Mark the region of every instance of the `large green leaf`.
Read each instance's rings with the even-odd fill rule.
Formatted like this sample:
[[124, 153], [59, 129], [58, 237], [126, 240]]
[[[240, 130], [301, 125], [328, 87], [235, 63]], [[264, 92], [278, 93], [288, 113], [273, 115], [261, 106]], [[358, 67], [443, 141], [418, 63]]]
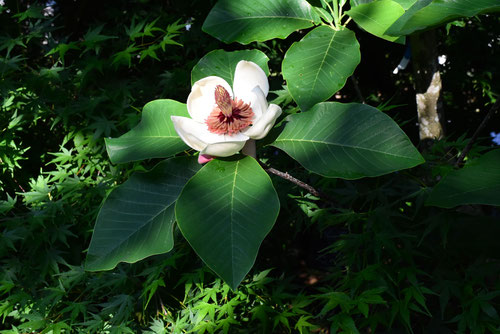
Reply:
[[154, 158], [161, 158], [168, 157], [188, 149], [188, 146], [180, 139], [175, 130], [170, 117], [172, 115], [189, 117], [186, 105], [182, 103], [172, 100], [156, 100], [144, 105], [141, 122], [134, 128], [125, 134], [118, 138], [112, 138], [106, 139], [106, 146], [110, 160], [114, 163], [122, 163], [132, 161]]
[[279, 211], [279, 199], [268, 175], [252, 157], [246, 157], [235, 161], [214, 160], [205, 165], [186, 185], [177, 202], [175, 210], [179, 228], [192, 247], [208, 266], [228, 283], [234, 291], [254, 264], [260, 244], [273, 226]]
[[[416, 3], [418, 1], [422, 2], [427, 1], [432, 1], [430, 0], [392, 0], [397, 3], [406, 10]], [[351, 8], [353, 8], [360, 5], [365, 4], [386, 1], [384, 0], [352, 0], [350, 1], [351, 5]]]
[[328, 102], [318, 104], [307, 112], [291, 115], [283, 131], [272, 145], [283, 150], [309, 170], [327, 177], [338, 177], [348, 179], [355, 179], [368, 176], [377, 176], [399, 170], [413, 167], [424, 162], [422, 157], [405, 134], [389, 116], [370, 106], [356, 103], [345, 104]]
[[395, 41], [399, 39], [399, 37], [384, 35], [385, 31], [402, 15], [406, 12], [404, 9], [398, 2], [390, 0], [381, 0], [359, 5], [353, 8], [346, 13], [355, 20], [354, 21], [364, 29], [372, 34], [390, 41]]
[[417, 2], [407, 10], [407, 12], [398, 19], [385, 33], [393, 36], [408, 35], [416, 31], [422, 30], [462, 17], [467, 17], [489, 12], [496, 12], [500, 11], [500, 0], [436, 0], [432, 1], [428, 0], [422, 0]]
[[326, 100], [343, 87], [347, 79], [354, 71], [360, 60], [360, 47], [353, 32], [347, 29], [337, 31], [327, 26], [321, 26], [311, 31], [300, 41], [293, 44], [287, 52], [282, 63], [283, 75], [287, 82], [289, 92], [302, 110], [306, 111], [315, 104]]
[[468, 163], [461, 169], [453, 171], [448, 174], [435, 186], [425, 204], [441, 207], [450, 208], [465, 204], [484, 204], [500, 206], [500, 149], [496, 149], [477, 159], [473, 160]]
[[194, 157], [177, 157], [160, 162], [151, 172], [135, 174], [128, 180], [111, 192], [99, 212], [89, 249], [86, 262], [86, 269], [91, 271], [112, 269], [120, 262], [127, 262], [132, 263], [152, 255], [164, 253], [170, 251], [173, 246], [174, 205], [185, 183], [201, 168]]
[[320, 22], [320, 18], [310, 4], [304, 0], [251, 0], [245, 1], [219, 0], [209, 14], [204, 23], [202, 29], [208, 33], [224, 42], [229, 43], [237, 41], [243, 44], [247, 44], [254, 41], [263, 41], [275, 38], [285, 38], [293, 32], [299, 29], [308, 28]]
[[214, 75], [223, 78], [232, 86], [234, 78], [234, 74], [237, 63], [242, 60], [252, 61], [260, 66], [268, 76], [269, 73], [268, 63], [269, 59], [264, 53], [258, 50], [245, 50], [230, 52], [222, 50], [215, 50], [205, 55], [193, 68], [191, 74], [191, 84], [193, 84], [197, 81], [205, 77]]

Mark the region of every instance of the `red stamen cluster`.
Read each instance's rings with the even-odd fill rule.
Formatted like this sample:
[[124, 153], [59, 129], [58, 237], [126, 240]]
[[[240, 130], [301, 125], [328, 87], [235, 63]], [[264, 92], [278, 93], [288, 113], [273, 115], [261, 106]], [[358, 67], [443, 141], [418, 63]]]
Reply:
[[218, 85], [215, 90], [215, 99], [216, 105], [206, 121], [206, 123], [210, 132], [218, 134], [230, 134], [228, 135], [236, 134], [252, 124], [252, 119], [254, 114], [250, 105], [243, 102], [243, 101], [236, 98], [233, 101], [225, 88], [220, 85]]

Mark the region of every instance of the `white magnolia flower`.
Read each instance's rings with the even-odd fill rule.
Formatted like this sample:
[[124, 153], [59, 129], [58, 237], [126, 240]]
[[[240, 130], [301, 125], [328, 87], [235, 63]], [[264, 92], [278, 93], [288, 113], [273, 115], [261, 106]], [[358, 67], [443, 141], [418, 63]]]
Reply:
[[[280, 107], [274, 104], [268, 105], [266, 98], [269, 91], [269, 83], [263, 70], [255, 63], [248, 61], [241, 61], [236, 65], [233, 88], [222, 78], [215, 76], [210, 76], [197, 81], [193, 86], [187, 100], [187, 108], [191, 118], [176, 116], [171, 116], [175, 129], [183, 141], [192, 148], [200, 152], [200, 157], [212, 156], [225, 157], [233, 155], [241, 150], [249, 139], [263, 139], [273, 126], [276, 120], [282, 112]], [[200, 163], [208, 161], [210, 157], [199, 159]]]

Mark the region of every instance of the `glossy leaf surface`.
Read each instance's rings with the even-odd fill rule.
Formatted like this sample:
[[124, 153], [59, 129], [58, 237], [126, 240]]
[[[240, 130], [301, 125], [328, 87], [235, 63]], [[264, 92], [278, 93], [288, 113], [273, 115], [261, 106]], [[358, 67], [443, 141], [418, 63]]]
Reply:
[[268, 175], [252, 157], [246, 157], [239, 160], [224, 161], [216, 159], [205, 165], [186, 185], [177, 202], [175, 210], [179, 228], [192, 247], [204, 262], [227, 283], [235, 290], [254, 264], [260, 244], [273, 226], [279, 211], [279, 199]]
[[293, 44], [287, 52], [283, 61], [283, 75], [287, 83], [290, 94], [304, 112], [315, 104], [326, 100], [343, 87], [347, 79], [354, 71], [360, 60], [360, 47], [353, 32], [347, 29], [336, 31], [326, 26], [321, 26], [311, 31], [300, 41]]
[[[425, 2], [423, 1], [428, 1], [430, 2], [432, 0], [394, 0], [392, 1], [397, 3], [402, 6], [405, 10], [409, 8], [418, 1]], [[351, 4], [351, 8], [364, 4], [386, 1], [387, 0], [351, 0], [350, 3]]]
[[303, 0], [255, 0], [245, 1], [219, 0], [209, 14], [203, 25], [202, 29], [206, 32], [226, 43], [239, 42], [243, 44], [247, 44], [254, 41], [264, 41], [275, 38], [285, 38], [293, 32], [297, 30], [311, 27], [315, 22], [319, 23], [320, 19], [317, 13], [307, 1]]
[[327, 102], [318, 104], [307, 112], [291, 115], [283, 131], [272, 145], [283, 150], [309, 170], [323, 176], [353, 179], [370, 176], [378, 176], [399, 170], [413, 167], [425, 161], [405, 134], [390, 117], [371, 106], [354, 103], [346, 104]]
[[164, 253], [170, 251], [173, 246], [173, 225], [175, 221], [174, 205], [185, 183], [201, 168], [194, 157], [178, 157], [163, 161], [156, 166], [150, 172], [134, 174], [124, 183], [112, 191], [100, 210], [88, 252], [86, 263], [86, 269], [91, 271], [112, 269], [120, 262], [127, 262], [132, 263], [152, 255]]
[[[390, 36], [396, 37], [408, 35], [414, 32], [427, 29], [463, 17], [469, 17], [483, 13], [496, 12], [500, 11], [500, 3], [496, 0], [481, 0], [475, 1], [461, 0], [376, 0], [351, 0], [351, 9], [348, 13], [358, 24], [371, 33], [380, 37], [390, 40]], [[397, 18], [396, 15], [396, 3], [404, 9], [404, 13]], [[391, 19], [393, 24], [389, 24]]]
[[436, 0], [432, 1], [426, 0], [422, 0], [414, 3], [386, 32], [386, 34], [395, 36], [404, 35], [408, 35], [416, 31], [422, 30], [448, 22], [461, 17], [468, 17], [484, 13], [500, 11], [500, 2], [497, 0], [477, 0], [473, 1], [467, 0]]
[[118, 138], [112, 138], [106, 139], [106, 146], [110, 160], [114, 163], [122, 163], [132, 161], [155, 158], [161, 158], [168, 157], [190, 148], [179, 138], [169, 117], [173, 115], [189, 117], [186, 105], [182, 103], [172, 100], [156, 100], [144, 105], [141, 122], [131, 130]]
[[258, 50], [245, 50], [230, 52], [222, 50], [214, 50], [205, 55], [193, 68], [191, 74], [191, 83], [192, 85], [197, 81], [205, 77], [214, 75], [223, 78], [232, 86], [233, 82], [235, 69], [238, 62], [242, 60], [252, 61], [260, 66], [268, 76], [269, 73], [268, 63], [269, 59], [264, 53]]
[[449, 208], [465, 204], [483, 204], [500, 206], [500, 149], [496, 149], [477, 159], [473, 160], [468, 163], [461, 169], [452, 171], [443, 178], [433, 189], [426, 203], [426, 204], [440, 207]]
[[403, 7], [395, 1], [389, 0], [382, 0], [380, 1], [376, 1], [354, 7], [346, 13], [353, 18], [353, 20], [365, 30], [372, 34], [390, 41], [395, 41], [399, 39], [399, 37], [384, 35], [385, 31], [402, 15], [406, 12]]

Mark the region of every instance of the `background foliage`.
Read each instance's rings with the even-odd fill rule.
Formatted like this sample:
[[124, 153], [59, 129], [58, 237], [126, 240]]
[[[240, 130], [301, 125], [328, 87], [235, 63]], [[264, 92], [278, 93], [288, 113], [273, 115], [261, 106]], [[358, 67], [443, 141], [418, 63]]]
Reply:
[[[121, 264], [111, 272], [88, 273], [82, 267], [100, 203], [115, 186], [128, 179], [132, 172], [148, 169], [157, 162], [110, 164], [103, 138], [120, 136], [138, 123], [143, 106], [152, 99], [166, 98], [184, 101], [190, 91], [192, 67], [212, 49], [245, 49], [240, 44], [223, 45], [201, 31], [201, 25], [215, 1], [44, 2], [6, 1], [0, 8], [0, 188], [0, 230], [0, 312], [2, 333], [49, 332], [115, 333], [250, 332], [333, 332], [500, 333], [499, 211], [493, 206], [468, 205], [450, 209], [423, 206], [432, 185], [453, 169], [452, 164], [487, 111], [487, 105], [497, 99], [500, 65], [494, 56], [500, 52], [498, 15], [460, 20], [439, 30], [441, 52], [448, 57], [442, 67], [449, 136], [425, 153], [426, 165], [385, 176], [353, 181], [323, 178], [305, 171], [284, 153], [268, 146], [262, 155], [268, 163], [322, 189], [331, 200], [323, 202], [281, 179], [273, 177], [282, 208], [275, 227], [264, 241], [253, 270], [234, 293], [204, 266], [178, 232], [174, 230], [175, 250], [134, 264]], [[331, 98], [335, 101], [352, 102], [362, 98], [394, 118], [417, 145], [416, 120], [412, 73], [392, 74], [405, 48], [368, 35], [354, 25], [363, 57], [355, 73], [358, 88], [351, 81]], [[276, 101], [290, 114], [298, 111], [280, 77], [284, 52], [308, 32], [304, 30], [283, 40], [250, 43], [250, 47], [260, 49], [270, 58], [271, 87]], [[495, 116], [469, 155], [475, 157], [492, 145], [488, 133], [499, 130]]]

